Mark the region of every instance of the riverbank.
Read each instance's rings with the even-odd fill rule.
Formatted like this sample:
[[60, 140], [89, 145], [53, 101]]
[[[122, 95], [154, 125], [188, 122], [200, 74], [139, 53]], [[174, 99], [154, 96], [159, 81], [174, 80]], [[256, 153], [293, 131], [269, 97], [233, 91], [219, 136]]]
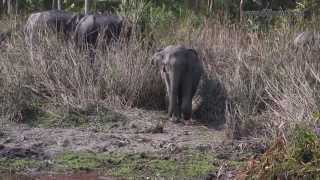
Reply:
[[[247, 149], [249, 141], [232, 141], [226, 137], [223, 125], [219, 127], [210, 127], [210, 125], [196, 124], [188, 126], [181, 124], [175, 124], [165, 120], [165, 114], [161, 112], [154, 112], [139, 110], [128, 110], [124, 112], [116, 112], [124, 118], [108, 122], [93, 124], [84, 124], [80, 127], [47, 127], [45, 120], [36, 125], [32, 123], [25, 124], [9, 123], [4, 124], [1, 129], [0, 148], [0, 170], [26, 174], [30, 176], [35, 176], [53, 174], [66, 174], [82, 172], [92, 172], [102, 176], [128, 179], [152, 177], [175, 178], [202, 178], [208, 176], [233, 176], [233, 171], [238, 168], [241, 164], [264, 149], [254, 151]], [[123, 121], [130, 118], [130, 121]]]

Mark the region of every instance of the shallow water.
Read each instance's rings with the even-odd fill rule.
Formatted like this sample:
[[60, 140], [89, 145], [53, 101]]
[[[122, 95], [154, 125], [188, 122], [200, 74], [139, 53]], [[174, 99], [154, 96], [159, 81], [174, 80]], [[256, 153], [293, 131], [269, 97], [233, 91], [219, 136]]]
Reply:
[[9, 173], [1, 173], [0, 176], [0, 180], [115, 180], [114, 178], [103, 176], [99, 176], [98, 174], [94, 173], [86, 173], [68, 174], [62, 174], [44, 175], [37, 175], [33, 176], [21, 175]]

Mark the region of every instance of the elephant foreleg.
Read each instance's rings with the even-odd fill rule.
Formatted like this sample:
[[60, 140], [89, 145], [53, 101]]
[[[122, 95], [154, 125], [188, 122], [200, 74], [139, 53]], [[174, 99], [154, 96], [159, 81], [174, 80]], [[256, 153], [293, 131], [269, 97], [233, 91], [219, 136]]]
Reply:
[[169, 107], [168, 111], [169, 117], [171, 117], [173, 121], [175, 121], [179, 120], [180, 116], [180, 114], [178, 104], [179, 87], [181, 75], [180, 72], [172, 72], [172, 70], [169, 74], [170, 84], [169, 102]]
[[164, 67], [162, 67], [161, 72], [162, 79], [164, 80], [166, 88], [166, 93], [167, 99], [169, 97], [170, 89], [170, 83], [169, 74], [165, 71]]

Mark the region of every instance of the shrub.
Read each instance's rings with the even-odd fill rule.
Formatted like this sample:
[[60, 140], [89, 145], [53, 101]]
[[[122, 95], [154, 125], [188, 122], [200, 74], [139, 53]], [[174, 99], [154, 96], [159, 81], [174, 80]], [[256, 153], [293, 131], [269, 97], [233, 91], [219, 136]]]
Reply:
[[279, 135], [269, 149], [257, 160], [253, 160], [249, 162], [247, 169], [247, 178], [258, 179], [266, 179], [270, 178], [275, 179], [293, 179], [299, 178], [308, 179], [315, 179], [319, 178], [319, 171], [318, 167], [320, 166], [319, 157], [320, 159], [320, 148], [319, 139], [316, 135], [311, 129], [307, 128], [303, 128], [303, 124], [299, 127], [297, 126], [293, 131], [292, 138], [289, 139], [292, 141], [286, 141], [283, 135], [279, 134]]

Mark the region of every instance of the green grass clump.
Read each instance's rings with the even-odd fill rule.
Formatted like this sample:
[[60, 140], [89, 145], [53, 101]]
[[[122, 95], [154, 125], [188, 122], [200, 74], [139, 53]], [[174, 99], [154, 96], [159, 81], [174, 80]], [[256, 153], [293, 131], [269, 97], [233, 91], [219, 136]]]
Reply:
[[26, 159], [13, 159], [1, 158], [0, 161], [0, 168], [1, 170], [14, 171], [23, 171], [21, 170], [36, 168], [40, 166], [41, 162], [36, 160]]
[[41, 161], [25, 159], [0, 159], [0, 170], [24, 172], [29, 169], [45, 169], [54, 172], [81, 171], [97, 171], [108, 175], [122, 178], [122, 177], [134, 179], [138, 179], [146, 177], [159, 177], [168, 179], [173, 178], [194, 178], [201, 177], [211, 172], [215, 172], [217, 168], [214, 164], [215, 157], [211, 154], [204, 154], [200, 152], [191, 151], [193, 152], [184, 152], [174, 157], [168, 158], [162, 158], [161, 156], [154, 154], [149, 154], [141, 153], [143, 154], [111, 153], [102, 153], [80, 152], [68, 152], [58, 155], [49, 161], [53, 163], [49, 165], [41, 162]]
[[175, 177], [184, 178], [197, 177], [205, 175], [216, 170], [216, 168], [212, 162], [215, 156], [208, 154], [202, 154], [199, 152], [186, 152], [177, 159], [163, 159], [156, 157], [146, 157], [137, 155], [131, 156], [123, 156], [121, 161], [112, 171], [112, 175], [116, 176], [125, 177], [147, 177], [145, 176], [154, 177], [158, 177], [171, 178]]
[[194, 152], [189, 154], [188, 154], [184, 160], [182, 161], [180, 170], [180, 174], [185, 174], [186, 177], [197, 177], [214, 171], [217, 167], [214, 166], [213, 163], [212, 163], [215, 157], [213, 155], [209, 154], [205, 154]]
[[104, 164], [104, 158], [103, 156], [99, 154], [89, 153], [78, 153], [69, 152], [65, 153], [56, 157], [55, 160], [56, 165], [58, 168], [59, 169], [64, 169], [83, 170], [92, 170], [97, 169], [103, 166]]
[[108, 154], [100, 153], [79, 153], [69, 152], [60, 155], [55, 158], [53, 167], [54, 167], [58, 170], [89, 170], [102, 171], [112, 176], [119, 177], [133, 178], [152, 177], [161, 177], [168, 178], [177, 177], [182, 178], [197, 177], [205, 175], [210, 172], [215, 171], [217, 167], [214, 166], [212, 162], [215, 157], [209, 154], [202, 154], [199, 152], [186, 152], [182, 154], [176, 159], [163, 159], [158, 156], [150, 154], [140, 154], [112, 153]]

